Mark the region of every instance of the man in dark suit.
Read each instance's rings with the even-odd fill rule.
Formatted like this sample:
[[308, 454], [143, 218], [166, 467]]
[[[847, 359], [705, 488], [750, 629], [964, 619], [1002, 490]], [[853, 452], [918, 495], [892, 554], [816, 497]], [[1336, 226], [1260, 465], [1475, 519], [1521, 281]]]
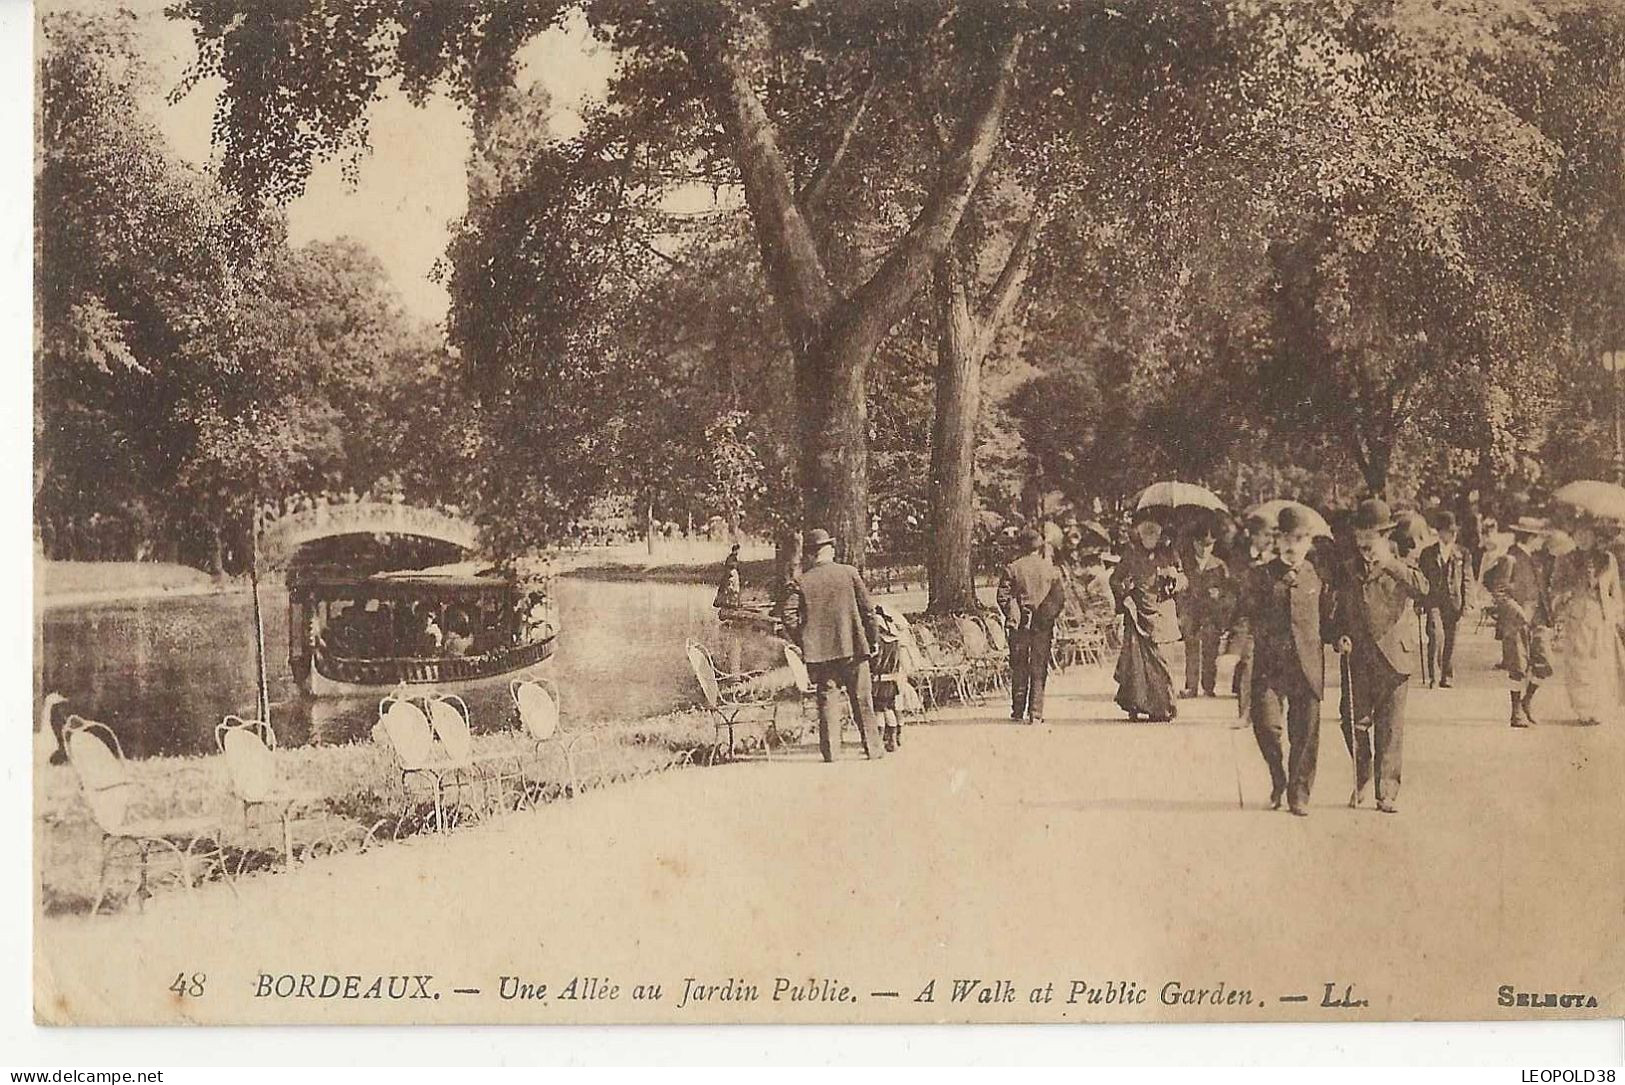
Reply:
[[1064, 588], [1060, 571], [1045, 555], [1045, 539], [1036, 531], [1030, 528], [1023, 531], [1020, 538], [1023, 555], [1004, 569], [997, 593], [997, 604], [1003, 616], [1010, 648], [1012, 720], [1043, 724], [1044, 696], [1055, 622], [1064, 604]]
[[1230, 568], [1215, 553], [1215, 537], [1211, 524], [1204, 522], [1195, 527], [1182, 560], [1188, 583], [1177, 599], [1178, 618], [1186, 651], [1184, 697], [1195, 698], [1200, 693], [1215, 697], [1218, 652], [1223, 630], [1234, 606]]
[[[1252, 639], [1248, 699], [1252, 729], [1271, 776], [1270, 808], [1279, 809], [1284, 797], [1293, 815], [1305, 816], [1318, 762], [1319, 718], [1325, 679], [1324, 668], [1323, 583], [1313, 564], [1306, 560], [1312, 544], [1312, 530], [1297, 508], [1283, 508], [1277, 525], [1276, 554], [1270, 561], [1248, 569], [1237, 610], [1237, 624], [1245, 623]], [[1283, 732], [1288, 750], [1283, 752]]]
[[1546, 573], [1532, 549], [1546, 528], [1544, 521], [1523, 515], [1510, 525], [1515, 541], [1483, 577], [1496, 606], [1497, 634], [1503, 649], [1502, 661], [1510, 682], [1510, 726], [1522, 729], [1537, 723], [1530, 711], [1536, 692], [1553, 671], [1545, 649], [1545, 632], [1550, 623]]
[[[1267, 522], [1261, 515], [1250, 514], [1245, 521], [1245, 537], [1231, 554], [1229, 561], [1232, 583], [1244, 586], [1253, 569], [1267, 565], [1274, 558], [1274, 537], [1276, 524]], [[1237, 727], [1249, 725], [1251, 720], [1250, 708], [1252, 640], [1245, 618], [1238, 610], [1232, 617], [1231, 649], [1238, 658], [1232, 677], [1232, 690], [1238, 698]]]
[[1424, 676], [1427, 687], [1451, 688], [1453, 682], [1453, 659], [1459, 622], [1468, 605], [1468, 590], [1472, 558], [1458, 543], [1458, 525], [1454, 515], [1447, 510], [1435, 512], [1434, 527], [1439, 540], [1421, 551], [1419, 565], [1429, 584], [1427, 604], [1427, 639]]
[[860, 730], [866, 756], [877, 760], [885, 755], [874, 722], [870, 657], [878, 642], [875, 615], [867, 590], [856, 567], [835, 562], [833, 538], [822, 528], [807, 533], [804, 549], [812, 564], [791, 584], [784, 608], [785, 629], [800, 648], [816, 693], [821, 753], [825, 762], [832, 762], [840, 741], [840, 725], [834, 700], [836, 688], [844, 691]]
[[1356, 785], [1349, 804], [1361, 805], [1367, 783], [1374, 775], [1377, 807], [1383, 813], [1395, 813], [1401, 773], [1403, 732], [1409, 679], [1417, 668], [1419, 649], [1414, 613], [1415, 601], [1427, 599], [1430, 585], [1420, 569], [1396, 555], [1387, 533], [1396, 526], [1384, 501], [1368, 498], [1356, 508], [1353, 526], [1358, 559], [1349, 567], [1345, 581], [1337, 586], [1332, 623], [1337, 635], [1337, 651], [1349, 659], [1353, 708], [1351, 723], [1344, 726], [1345, 740], [1355, 761]]

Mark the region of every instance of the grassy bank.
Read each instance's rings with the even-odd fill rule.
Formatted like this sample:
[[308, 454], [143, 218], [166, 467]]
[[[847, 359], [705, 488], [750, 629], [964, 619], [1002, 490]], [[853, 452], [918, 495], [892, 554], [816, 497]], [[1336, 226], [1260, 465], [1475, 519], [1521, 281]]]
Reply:
[[179, 564], [151, 562], [108, 562], [36, 561], [35, 566], [36, 592], [41, 604], [47, 607], [79, 605], [158, 597], [207, 594], [242, 589], [247, 583], [228, 579], [217, 579], [200, 570]]
[[[317, 852], [383, 845], [402, 837], [433, 830], [431, 793], [417, 785], [405, 796], [387, 750], [374, 742], [364, 741], [350, 744], [279, 749], [272, 754], [282, 791], [313, 796], [312, 817], [301, 817], [294, 832], [296, 852], [315, 842]], [[197, 819], [206, 839], [222, 842], [230, 869], [252, 875], [279, 868], [280, 825], [273, 813], [247, 824], [230, 788], [223, 756], [195, 757], [157, 757], [127, 763], [134, 786], [129, 818]], [[71, 767], [37, 762], [38, 857], [46, 914], [88, 912], [97, 893], [101, 838]], [[584, 791], [685, 764], [710, 764], [718, 759], [710, 715], [696, 711], [683, 711], [631, 723], [593, 728], [575, 747], [576, 786]], [[495, 757], [514, 779], [504, 786], [505, 806], [569, 800], [571, 782], [556, 751], [539, 751], [519, 735], [495, 733], [474, 736], [475, 757]], [[136, 870], [132, 862], [114, 870], [106, 909], [135, 905]], [[464, 796], [472, 808], [482, 796], [471, 787]], [[174, 865], [159, 859], [154, 870], [172, 870]], [[175, 891], [172, 879], [156, 891]]]

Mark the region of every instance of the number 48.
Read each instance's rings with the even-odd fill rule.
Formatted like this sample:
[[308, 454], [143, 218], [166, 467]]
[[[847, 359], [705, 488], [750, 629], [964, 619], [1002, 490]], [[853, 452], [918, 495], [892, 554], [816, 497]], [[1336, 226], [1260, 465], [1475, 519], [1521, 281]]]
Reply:
[[205, 974], [200, 972], [194, 973], [189, 977], [183, 972], [177, 974], [176, 978], [168, 989], [180, 997], [197, 997], [203, 995], [207, 978]]

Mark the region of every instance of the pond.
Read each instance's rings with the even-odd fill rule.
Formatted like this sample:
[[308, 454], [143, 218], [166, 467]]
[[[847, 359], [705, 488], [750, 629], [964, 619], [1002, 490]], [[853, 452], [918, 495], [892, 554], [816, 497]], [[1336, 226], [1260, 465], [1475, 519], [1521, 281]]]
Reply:
[[[43, 687], [68, 697], [68, 710], [109, 724], [130, 757], [206, 753], [214, 750], [213, 728], [226, 713], [253, 714], [256, 698], [251, 599], [244, 593], [49, 609], [43, 617]], [[715, 590], [704, 584], [633, 582], [562, 576], [554, 582], [562, 633], [557, 651], [542, 671], [558, 683], [566, 721], [571, 726], [637, 719], [697, 702], [699, 692], [682, 650], [688, 638], [707, 644], [725, 666], [733, 637], [743, 666], [762, 667], [783, 663], [778, 643], [760, 632], [736, 634], [721, 627], [710, 604]], [[301, 711], [286, 657], [286, 596], [278, 588], [262, 591], [274, 726], [282, 744], [339, 743], [366, 736], [378, 716], [375, 697], [322, 705], [313, 713]], [[509, 709], [504, 692], [469, 705], [476, 731], [505, 726]]]

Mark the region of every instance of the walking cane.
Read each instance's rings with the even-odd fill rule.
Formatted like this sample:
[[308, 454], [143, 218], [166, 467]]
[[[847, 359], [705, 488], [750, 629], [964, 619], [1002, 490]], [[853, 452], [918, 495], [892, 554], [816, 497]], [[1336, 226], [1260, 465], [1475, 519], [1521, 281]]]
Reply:
[[1351, 757], [1351, 765], [1354, 781], [1354, 788], [1350, 795], [1357, 798], [1361, 792], [1358, 767], [1358, 754], [1359, 734], [1356, 726], [1352, 687], [1352, 677], [1348, 654], [1338, 652], [1340, 676], [1340, 713], [1347, 738], [1347, 744]]

